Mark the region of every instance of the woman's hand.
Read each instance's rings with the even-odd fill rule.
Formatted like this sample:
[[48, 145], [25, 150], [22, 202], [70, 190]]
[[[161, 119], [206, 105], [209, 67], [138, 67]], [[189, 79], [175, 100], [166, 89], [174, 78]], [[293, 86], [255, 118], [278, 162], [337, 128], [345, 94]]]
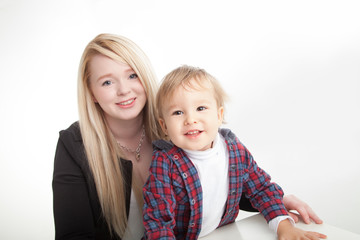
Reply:
[[279, 240], [313, 240], [326, 239], [327, 237], [326, 235], [316, 232], [305, 231], [301, 229], [295, 227], [291, 224], [289, 220], [284, 220], [279, 223], [279, 224], [277, 232]]
[[[283, 201], [285, 206], [288, 211], [292, 210], [296, 210], [300, 215], [300, 216], [306, 224], [310, 224], [312, 219], [316, 224], [320, 224], [324, 222], [315, 214], [315, 212], [309, 207], [310, 206], [296, 197], [297, 196], [291, 195], [288, 195], [284, 196]], [[291, 212], [289, 212], [290, 216], [294, 219], [295, 223], [299, 221], [299, 215], [295, 213]]]

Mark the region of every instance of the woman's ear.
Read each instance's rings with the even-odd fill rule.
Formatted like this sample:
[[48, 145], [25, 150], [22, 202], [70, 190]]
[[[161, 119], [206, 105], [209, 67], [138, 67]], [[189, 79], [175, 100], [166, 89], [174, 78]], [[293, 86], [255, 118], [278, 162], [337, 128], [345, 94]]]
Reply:
[[159, 118], [159, 123], [162, 129], [162, 130], [165, 134], [166, 136], [167, 134], [167, 129], [166, 124], [164, 120], [165, 119]]

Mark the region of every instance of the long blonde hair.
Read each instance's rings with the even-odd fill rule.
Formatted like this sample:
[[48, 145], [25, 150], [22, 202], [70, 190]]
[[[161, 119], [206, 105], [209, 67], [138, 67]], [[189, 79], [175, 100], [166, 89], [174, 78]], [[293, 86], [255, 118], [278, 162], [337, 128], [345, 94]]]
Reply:
[[78, 97], [79, 123], [86, 155], [88, 160], [89, 166], [93, 176], [103, 215], [108, 225], [110, 233], [114, 232], [121, 237], [124, 233], [127, 224], [126, 207], [125, 186], [129, 183], [124, 182], [123, 171], [119, 162], [119, 158], [124, 156], [106, 122], [102, 108], [97, 104], [93, 100], [89, 82], [90, 71], [89, 64], [93, 56], [100, 54], [129, 65], [137, 74], [145, 90], [147, 97], [147, 101], [143, 110], [143, 121], [145, 128], [147, 138], [150, 142], [159, 138], [159, 129], [158, 124], [155, 118], [155, 100], [157, 88], [156, 78], [152, 67], [145, 53], [132, 41], [124, 37], [111, 34], [100, 34], [93, 39], [86, 47], [83, 53], [79, 67], [78, 86]]

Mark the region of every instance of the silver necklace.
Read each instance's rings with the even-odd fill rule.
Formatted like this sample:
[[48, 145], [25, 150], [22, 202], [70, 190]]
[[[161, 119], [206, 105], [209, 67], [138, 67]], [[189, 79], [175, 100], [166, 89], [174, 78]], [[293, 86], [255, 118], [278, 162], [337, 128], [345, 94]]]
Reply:
[[142, 133], [140, 138], [139, 143], [136, 149], [134, 150], [122, 145], [119, 142], [118, 144], [120, 147], [127, 151], [131, 153], [134, 153], [135, 157], [135, 158], [138, 162], [140, 159], [140, 154], [142, 143], [144, 139], [145, 135], [145, 129], [143, 124], [142, 129]]

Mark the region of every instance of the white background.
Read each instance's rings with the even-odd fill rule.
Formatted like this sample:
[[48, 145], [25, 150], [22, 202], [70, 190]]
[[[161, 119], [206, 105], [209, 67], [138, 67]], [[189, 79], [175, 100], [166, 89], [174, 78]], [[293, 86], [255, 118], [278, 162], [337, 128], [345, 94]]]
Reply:
[[324, 1], [313, 0], [297, 1], [208, 1], [185, 0], [119, 1], [81, 0], [42, 1], [0, 0], [0, 192], [0, 239], [53, 239], [52, 191], [51, 186], [54, 154], [59, 130], [66, 128], [77, 119], [76, 81], [78, 64], [85, 45], [99, 33], [106, 32], [127, 36], [134, 41], [145, 51], [152, 62], [159, 80], [172, 69], [184, 63], [204, 68], [218, 78], [230, 96], [226, 111], [227, 127], [231, 128], [252, 153], [255, 159], [283, 188], [287, 194], [294, 194], [310, 204], [326, 223], [355, 232], [360, 234], [358, 217], [360, 213], [360, 176], [359, 172], [360, 142], [360, 3], [354, 0]]

